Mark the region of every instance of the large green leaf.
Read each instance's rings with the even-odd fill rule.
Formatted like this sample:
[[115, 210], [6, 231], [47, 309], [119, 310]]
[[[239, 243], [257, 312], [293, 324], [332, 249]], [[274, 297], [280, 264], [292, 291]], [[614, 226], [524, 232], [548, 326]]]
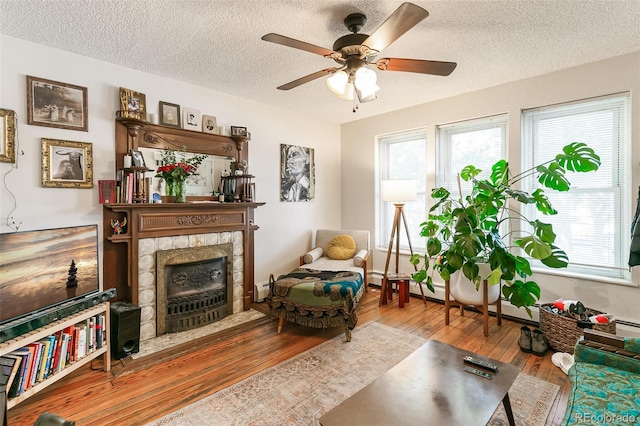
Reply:
[[535, 221], [530, 223], [534, 228], [534, 234], [543, 241], [550, 244], [555, 242], [556, 236], [553, 230], [553, 226], [550, 224], [544, 223], [536, 219]]
[[479, 268], [478, 265], [472, 262], [468, 262], [463, 265], [462, 270], [462, 271], [466, 278], [472, 281], [477, 277], [479, 272]]
[[460, 171], [460, 176], [465, 182], [469, 181], [469, 179], [473, 178], [483, 171], [481, 170], [472, 165], [469, 165], [465, 167]]
[[600, 158], [593, 150], [584, 143], [578, 142], [573, 142], [563, 147], [563, 153], [556, 156], [556, 160], [563, 168], [576, 172], [588, 172], [598, 170], [601, 163]]
[[434, 256], [440, 253], [442, 245], [439, 239], [432, 237], [427, 240], [427, 244], [426, 246], [427, 250], [427, 254], [430, 256]]
[[563, 268], [567, 267], [569, 260], [567, 254], [563, 250], [556, 246], [552, 244], [551, 247], [551, 254], [547, 257], [540, 260], [545, 265], [549, 267], [556, 268]]
[[531, 235], [529, 236], [515, 240], [515, 244], [521, 248], [531, 257], [538, 259], [542, 259], [546, 258], [552, 254], [551, 245], [543, 241], [535, 235]]
[[[540, 297], [540, 287], [533, 281], [524, 282], [520, 280], [514, 280], [510, 286], [503, 286], [502, 289], [503, 294], [508, 301], [513, 305], [517, 307], [524, 307], [533, 306]], [[531, 312], [527, 309], [527, 310], [531, 316]]]
[[507, 194], [517, 201], [524, 204], [530, 204], [534, 202], [536, 200], [530, 195], [524, 191], [509, 189], [511, 188], [506, 188], [505, 191]]
[[554, 215], [558, 213], [551, 205], [548, 199], [544, 193], [544, 189], [538, 188], [531, 195], [535, 201], [537, 210], [546, 215]]
[[507, 184], [508, 179], [509, 169], [508, 162], [503, 159], [501, 159], [492, 166], [492, 173], [490, 178], [494, 185], [498, 186], [499, 185]]
[[564, 174], [566, 170], [560, 166], [557, 162], [553, 161], [546, 167], [542, 165], [536, 167], [536, 171], [540, 173], [538, 180], [542, 185], [548, 188], [563, 192], [570, 190], [570, 183]]
[[500, 283], [502, 276], [502, 272], [500, 268], [495, 268], [491, 273], [487, 279], [489, 285], [496, 285]]
[[532, 272], [530, 264], [528, 260], [527, 259], [520, 256], [515, 256], [516, 266], [516, 272], [519, 276], [524, 277], [531, 276]]

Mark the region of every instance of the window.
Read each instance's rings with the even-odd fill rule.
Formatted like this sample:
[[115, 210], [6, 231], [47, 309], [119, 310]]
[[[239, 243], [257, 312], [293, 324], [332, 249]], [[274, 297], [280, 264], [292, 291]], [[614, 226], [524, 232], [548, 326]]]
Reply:
[[[491, 166], [499, 160], [506, 157], [506, 145], [508, 116], [502, 115], [438, 126], [438, 137], [436, 150], [437, 160], [436, 187], [445, 187], [453, 194], [460, 194], [457, 178], [458, 173], [466, 166], [472, 164], [483, 171], [478, 178], [488, 178], [491, 173]], [[463, 194], [470, 194], [473, 183], [460, 180], [460, 184]]]
[[[415, 179], [417, 187], [417, 201], [405, 204], [403, 211], [406, 218], [412, 246], [414, 250], [422, 248], [422, 238], [419, 234], [420, 230], [420, 225], [426, 217], [426, 130], [415, 130], [378, 137], [378, 155], [379, 165], [378, 188], [380, 188], [382, 180], [393, 179]], [[376, 246], [387, 250], [389, 243], [395, 210], [393, 202], [383, 202], [378, 195], [378, 228]], [[404, 228], [404, 224], [401, 224], [400, 237], [400, 251], [408, 251], [409, 247], [407, 239], [407, 233]]]
[[[562, 147], [571, 142], [584, 142], [601, 157], [601, 165], [598, 171], [583, 174], [568, 172], [567, 176], [572, 185], [570, 191], [562, 193], [550, 190], [544, 190], [553, 207], [558, 211], [558, 215], [546, 216], [527, 206], [531, 218], [536, 217], [543, 222], [552, 224], [557, 237], [556, 245], [564, 250], [569, 258], [568, 272], [628, 280], [629, 231], [630, 227], [628, 213], [631, 209], [629, 196], [630, 192], [630, 134], [629, 93], [522, 111], [522, 155], [523, 171], [532, 166], [553, 158]], [[528, 191], [537, 188], [537, 180], [530, 178], [522, 183]]]

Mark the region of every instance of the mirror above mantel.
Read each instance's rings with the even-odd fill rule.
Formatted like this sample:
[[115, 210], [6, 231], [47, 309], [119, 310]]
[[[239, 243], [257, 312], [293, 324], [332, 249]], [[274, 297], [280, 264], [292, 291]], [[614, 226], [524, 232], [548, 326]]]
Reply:
[[[124, 156], [133, 149], [143, 153], [147, 167], [156, 170], [162, 151], [166, 149], [183, 152], [188, 157], [199, 154], [206, 154], [210, 156], [199, 167], [200, 177], [191, 179], [188, 183], [187, 194], [195, 196], [211, 196], [212, 192], [217, 190], [220, 180], [220, 173], [226, 170], [231, 172], [231, 162], [245, 160], [248, 164], [249, 152], [249, 138], [241, 136], [227, 136], [204, 133], [154, 124], [139, 120], [127, 118], [116, 118], [116, 154], [115, 163], [118, 170], [124, 167]], [[156, 173], [148, 172], [146, 176], [152, 176]], [[157, 179], [154, 186], [160, 184]], [[156, 186], [155, 191], [160, 190]]]

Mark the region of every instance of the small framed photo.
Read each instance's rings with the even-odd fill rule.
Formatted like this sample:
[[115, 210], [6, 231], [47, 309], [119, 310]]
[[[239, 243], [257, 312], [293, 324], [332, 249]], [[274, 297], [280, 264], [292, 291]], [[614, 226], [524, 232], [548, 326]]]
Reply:
[[65, 188], [93, 188], [93, 170], [92, 147], [91, 143], [51, 139], [42, 138], [42, 187]]
[[159, 103], [160, 123], [161, 125], [179, 128], [181, 127], [180, 115], [180, 106], [176, 104], [160, 101]]
[[14, 111], [5, 109], [0, 109], [0, 162], [4, 162], [15, 163], [15, 124], [16, 124]]
[[87, 88], [31, 76], [27, 76], [27, 124], [84, 131], [88, 131]]
[[201, 131], [201, 115], [199, 110], [184, 107], [183, 112], [183, 129], [191, 130], [196, 131]]
[[145, 162], [144, 157], [141, 151], [139, 151], [131, 149], [130, 152], [132, 159], [132, 166], [135, 167], [141, 167], [145, 168], [147, 167]]
[[146, 120], [146, 98], [145, 94], [121, 87], [120, 90], [120, 117], [133, 118], [142, 120]]
[[202, 131], [205, 133], [218, 134], [217, 121], [216, 117], [208, 115], [203, 115], [202, 118]]
[[246, 127], [231, 126], [231, 136], [240, 136], [245, 137], [248, 135]]

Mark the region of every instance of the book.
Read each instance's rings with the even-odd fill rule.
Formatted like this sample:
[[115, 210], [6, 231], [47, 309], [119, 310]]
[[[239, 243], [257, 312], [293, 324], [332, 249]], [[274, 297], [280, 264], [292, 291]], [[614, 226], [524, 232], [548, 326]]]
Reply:
[[30, 354], [27, 370], [24, 382], [24, 386], [23, 390], [28, 390], [31, 386], [31, 378], [32, 378], [37, 354], [36, 353], [36, 348], [34, 344], [30, 344], [25, 347], [29, 350]]
[[19, 364], [18, 359], [14, 357], [2, 356], [0, 359], [0, 385], [7, 387], [10, 387], [10, 381], [13, 375], [18, 372]]
[[117, 180], [98, 180], [99, 197], [99, 201], [101, 204], [110, 203], [117, 203]]
[[46, 338], [39, 341], [42, 345], [41, 351], [42, 353], [40, 364], [40, 369], [39, 367], [37, 381], [41, 382], [45, 379], [47, 371], [47, 364], [49, 356], [51, 343], [48, 338]]
[[[5, 384], [5, 388], [9, 394], [11, 390], [14, 386], [14, 383], [19, 383], [19, 377], [18, 376], [20, 372], [22, 357], [15, 355], [9, 354], [5, 354], [2, 358], [8, 359], [12, 359], [14, 362], [10, 372], [9, 373]], [[4, 363], [3, 369], [9, 365]]]
[[19, 356], [22, 358], [20, 370], [19, 377], [15, 382], [17, 383], [16, 388], [12, 394], [8, 395], [12, 397], [17, 396], [23, 393], [25, 389], [25, 384], [28, 373], [30, 363], [31, 359], [31, 352], [28, 348], [24, 347], [16, 350], [9, 354]]

